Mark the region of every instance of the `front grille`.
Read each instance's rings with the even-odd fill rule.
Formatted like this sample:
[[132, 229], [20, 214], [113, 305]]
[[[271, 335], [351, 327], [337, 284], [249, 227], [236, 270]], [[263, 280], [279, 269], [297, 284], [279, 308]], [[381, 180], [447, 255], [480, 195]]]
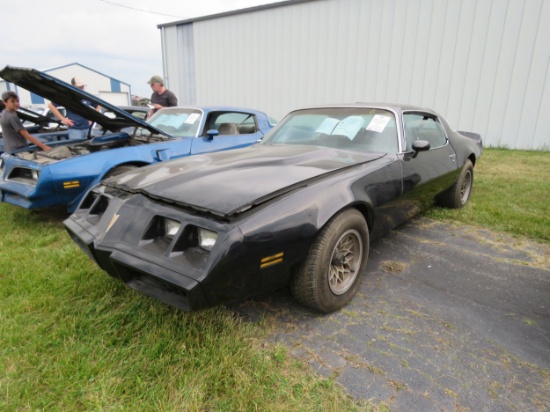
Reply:
[[[91, 206], [86, 219], [90, 224], [96, 225], [99, 221], [107, 209], [109, 202], [109, 198], [101, 195], [101, 196], [93, 198], [93, 205]], [[90, 194], [87, 198], [85, 202], [93, 196], [95, 194]]]
[[164, 281], [148, 274], [122, 264], [118, 262], [113, 262], [113, 266], [119, 276], [127, 285], [140, 292], [166, 303], [171, 306], [187, 311], [191, 310], [188, 294], [186, 290], [175, 285]]

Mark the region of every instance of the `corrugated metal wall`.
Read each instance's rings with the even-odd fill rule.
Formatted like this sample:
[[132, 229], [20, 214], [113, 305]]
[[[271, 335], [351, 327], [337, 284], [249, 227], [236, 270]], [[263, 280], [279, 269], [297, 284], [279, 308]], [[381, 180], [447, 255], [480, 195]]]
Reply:
[[[183, 31], [181, 27], [175, 26], [164, 28], [161, 33], [163, 56], [163, 75], [166, 86], [178, 96], [178, 102], [180, 105], [189, 104], [189, 97], [186, 98], [185, 94], [189, 94], [189, 90], [183, 87], [183, 83], [180, 79], [183, 70], [180, 66], [180, 61], [183, 59], [189, 61], [189, 55], [186, 54], [186, 50], [183, 45], [179, 46], [180, 38], [177, 33]], [[185, 93], [181, 92], [185, 89]]]
[[480, 132], [486, 145], [533, 149], [550, 148], [550, 0], [319, 0], [284, 4], [244, 13], [207, 18], [170, 27], [161, 27], [173, 40], [162, 44], [166, 55], [173, 53], [179, 56], [177, 63], [168, 66], [168, 77], [175, 70], [181, 73], [185, 63], [186, 82], [193, 81], [194, 89], [180, 79], [177, 90], [181, 103], [215, 104], [231, 104], [256, 107], [280, 118], [290, 110], [302, 106], [330, 103], [365, 101], [381, 101], [417, 104], [432, 108], [442, 114], [456, 129]]

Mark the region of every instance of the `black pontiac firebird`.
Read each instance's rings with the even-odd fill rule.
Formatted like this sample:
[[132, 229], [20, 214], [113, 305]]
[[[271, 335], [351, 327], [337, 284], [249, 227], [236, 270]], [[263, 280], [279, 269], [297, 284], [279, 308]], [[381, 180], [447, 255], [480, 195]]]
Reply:
[[442, 117], [430, 110], [413, 106], [382, 104], [354, 104], [301, 109], [291, 112], [261, 142], [243, 149], [189, 157], [145, 167], [107, 180], [89, 191], [76, 212], [63, 222], [73, 239], [108, 274], [123, 281], [131, 287], [181, 309], [193, 310], [240, 299], [288, 285], [298, 302], [321, 312], [335, 311], [347, 304], [356, 292], [368, 258], [370, 240], [388, 231], [434, 203], [458, 209], [467, 203], [473, 187], [473, 168], [482, 152], [481, 137], [474, 133], [453, 131]]

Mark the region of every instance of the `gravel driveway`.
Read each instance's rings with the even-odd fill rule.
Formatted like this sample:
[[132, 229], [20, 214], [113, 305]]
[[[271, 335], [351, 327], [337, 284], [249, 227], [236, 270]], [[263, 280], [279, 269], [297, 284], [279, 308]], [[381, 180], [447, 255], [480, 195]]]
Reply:
[[550, 403], [550, 247], [462, 225], [455, 225], [419, 218], [408, 223], [371, 245], [370, 260], [358, 296], [343, 310], [330, 315], [312, 313], [295, 303], [286, 291], [232, 306], [242, 315], [253, 320], [263, 315], [276, 320], [279, 326], [273, 339], [286, 344], [293, 355], [308, 362], [317, 373], [332, 377], [344, 386], [353, 398], [387, 406], [392, 411], [548, 411]]

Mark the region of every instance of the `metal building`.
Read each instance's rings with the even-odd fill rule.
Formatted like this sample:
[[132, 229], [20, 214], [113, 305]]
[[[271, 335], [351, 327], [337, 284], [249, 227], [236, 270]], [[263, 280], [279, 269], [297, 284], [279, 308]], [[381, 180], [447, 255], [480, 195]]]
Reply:
[[384, 101], [415, 104], [432, 108], [442, 114], [456, 129], [474, 131], [483, 135], [485, 145], [523, 149], [550, 149], [550, 0], [294, 0], [160, 25], [166, 86], [179, 97], [180, 104], [227, 104], [256, 107], [279, 119], [293, 108], [328, 103]]
[[[86, 91], [114, 105], [126, 106], [130, 105], [131, 99], [131, 88], [129, 84], [120, 81], [100, 72], [77, 63], [74, 63], [42, 71], [69, 83], [73, 77], [80, 78], [86, 85]], [[22, 107], [26, 107], [32, 104], [41, 104], [45, 103], [45, 99], [13, 84], [2, 81], [0, 84], [0, 90], [12, 90], [18, 93]]]

